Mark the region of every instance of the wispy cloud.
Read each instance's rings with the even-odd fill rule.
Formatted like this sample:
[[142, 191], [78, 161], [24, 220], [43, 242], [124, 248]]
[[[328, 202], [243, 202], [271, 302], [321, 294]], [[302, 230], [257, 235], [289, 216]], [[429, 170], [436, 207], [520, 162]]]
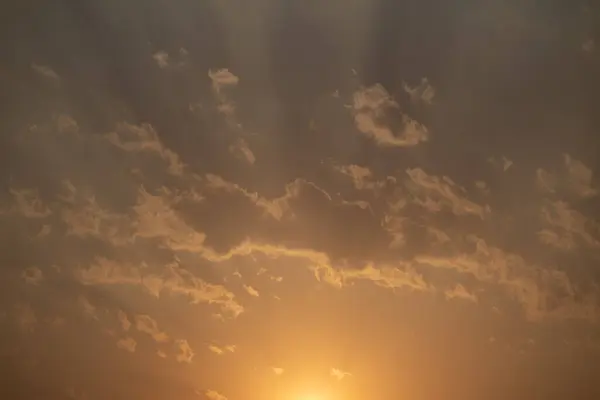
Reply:
[[373, 86], [361, 88], [354, 94], [353, 101], [354, 120], [356, 127], [360, 132], [373, 139], [379, 146], [411, 147], [429, 139], [429, 133], [426, 127], [411, 118], [405, 114], [401, 114], [402, 124], [402, 128], [396, 133], [383, 121], [388, 113], [400, 113], [398, 104], [392, 98], [382, 85], [378, 84]]
[[35, 72], [48, 79], [50, 79], [56, 81], [60, 81], [60, 77], [51, 67], [43, 65], [35, 64], [35, 63], [31, 65], [31, 67]]
[[452, 180], [445, 176], [441, 178], [428, 174], [423, 170], [419, 168], [413, 168], [406, 171], [409, 178], [407, 182], [407, 187], [416, 197], [415, 201], [423, 207], [432, 212], [438, 212], [443, 208], [449, 208], [455, 215], [467, 215], [472, 214], [484, 219], [490, 212], [489, 206], [480, 205], [470, 200], [466, 196], [466, 190], [453, 182]]
[[156, 342], [163, 343], [169, 341], [169, 336], [164, 332], [158, 328], [158, 323], [154, 319], [147, 315], [135, 315], [135, 325], [137, 330], [141, 332], [145, 333], [151, 336]]
[[352, 374], [348, 372], [346, 372], [336, 368], [331, 368], [330, 371], [330, 375], [339, 381], [343, 380], [344, 378], [352, 376]]
[[134, 125], [127, 123], [121, 123], [117, 125], [116, 130], [107, 134], [106, 138], [110, 143], [124, 151], [135, 153], [147, 153], [156, 155], [165, 161], [168, 167], [167, 169], [170, 174], [178, 176], [183, 175], [184, 165], [177, 154], [163, 145], [157, 133], [150, 124]]

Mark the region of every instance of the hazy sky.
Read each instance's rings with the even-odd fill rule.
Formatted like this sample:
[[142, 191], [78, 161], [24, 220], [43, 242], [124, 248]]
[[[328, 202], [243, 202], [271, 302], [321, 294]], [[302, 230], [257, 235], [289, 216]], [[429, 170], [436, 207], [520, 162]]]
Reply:
[[0, 393], [1, 399], [410, 400], [599, 399], [600, 389], [600, 9], [592, 1], [475, 0], [75, 0], [47, 1], [19, 0], [0, 11]]

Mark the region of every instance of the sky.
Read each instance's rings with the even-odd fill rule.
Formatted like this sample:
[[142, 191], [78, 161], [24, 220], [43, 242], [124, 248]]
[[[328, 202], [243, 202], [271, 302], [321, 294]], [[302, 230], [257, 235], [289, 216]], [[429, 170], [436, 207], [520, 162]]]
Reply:
[[65, 0], [50, 2], [24, 0], [5, 5], [0, 20], [0, 397], [11, 399], [386, 400], [600, 399], [600, 162], [600, 9], [594, 1], [472, 0], [104, 0]]

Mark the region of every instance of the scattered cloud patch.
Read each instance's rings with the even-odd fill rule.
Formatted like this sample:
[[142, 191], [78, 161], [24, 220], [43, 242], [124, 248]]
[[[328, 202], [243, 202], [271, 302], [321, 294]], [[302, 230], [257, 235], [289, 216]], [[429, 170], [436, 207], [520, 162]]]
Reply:
[[175, 345], [177, 349], [176, 357], [176, 361], [182, 363], [191, 363], [193, 358], [195, 354], [187, 340], [183, 339], [179, 339], [175, 341]]
[[205, 392], [205, 396], [210, 400], [227, 400], [227, 397], [214, 390], [208, 390]]
[[129, 337], [117, 340], [117, 347], [123, 350], [127, 351], [131, 353], [135, 352], [137, 344], [137, 343], [133, 338]]
[[405, 83], [403, 83], [403, 87], [404, 91], [410, 95], [411, 101], [416, 102], [423, 102], [424, 104], [431, 105], [433, 101], [435, 94], [435, 89], [431, 85], [426, 77], [423, 77], [418, 85], [411, 87]]
[[331, 376], [339, 381], [340, 381], [345, 378], [348, 377], [352, 376], [352, 374], [348, 372], [346, 372], [336, 368], [331, 368], [330, 370], [330, 374]]
[[160, 343], [169, 342], [169, 336], [158, 328], [158, 323], [154, 319], [147, 315], [135, 315], [135, 325], [137, 330], [141, 332], [145, 333], [151, 336], [156, 342]]
[[478, 298], [475, 294], [470, 292], [461, 284], [456, 284], [453, 288], [447, 289], [444, 293], [446, 299], [459, 299], [468, 301], [476, 303], [478, 302]]
[[244, 285], [244, 288], [249, 295], [255, 297], [259, 297], [259, 293], [256, 289], [249, 285]]
[[359, 89], [354, 95], [353, 102], [354, 121], [357, 129], [362, 133], [371, 138], [380, 146], [389, 147], [407, 147], [414, 146], [422, 142], [427, 141], [429, 137], [429, 133], [426, 127], [402, 113], [402, 127], [398, 133], [394, 133], [383, 121], [387, 113], [394, 112], [400, 112], [398, 103], [396, 103], [382, 85], [377, 84], [373, 86]]

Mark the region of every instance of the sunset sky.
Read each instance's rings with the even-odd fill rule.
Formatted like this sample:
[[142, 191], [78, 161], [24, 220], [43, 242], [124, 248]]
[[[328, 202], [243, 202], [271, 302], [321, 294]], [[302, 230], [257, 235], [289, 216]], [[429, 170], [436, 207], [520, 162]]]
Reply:
[[517, 400], [600, 399], [600, 7], [593, 1], [525, 0], [18, 0], [0, 13], [0, 399], [152, 400]]

